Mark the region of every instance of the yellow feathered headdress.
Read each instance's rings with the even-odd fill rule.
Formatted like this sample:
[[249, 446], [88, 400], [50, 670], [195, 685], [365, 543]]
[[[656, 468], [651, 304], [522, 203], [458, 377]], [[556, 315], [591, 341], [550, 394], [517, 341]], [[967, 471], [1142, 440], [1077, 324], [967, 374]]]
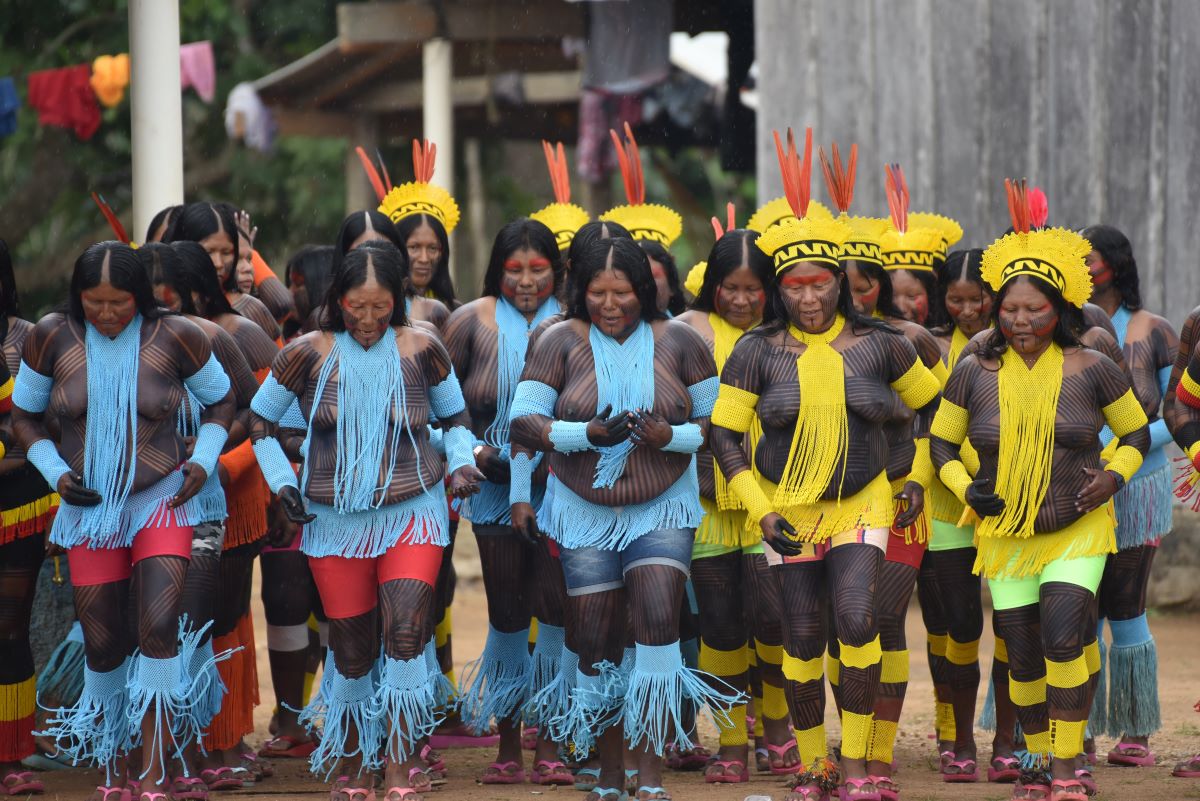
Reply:
[[942, 258], [942, 243], [946, 240], [941, 229], [912, 226], [909, 211], [909, 194], [902, 170], [898, 164], [889, 164], [885, 166], [886, 180], [886, 194], [890, 213], [891, 225], [881, 238], [881, 254], [883, 266], [889, 270], [901, 269], [932, 272], [936, 262]]
[[556, 202], [549, 204], [529, 217], [543, 223], [554, 233], [560, 251], [567, 251], [576, 232], [590, 220], [588, 213], [578, 205], [571, 203], [569, 174], [563, 146], [561, 142], [557, 144], [557, 151], [547, 141], [543, 140], [543, 146]]
[[615, 207], [600, 216], [600, 220], [614, 222], [626, 228], [635, 240], [650, 240], [659, 242], [666, 249], [682, 234], [682, 218], [678, 213], [663, 205], [645, 203], [645, 186], [639, 150], [630, 127], [627, 122], [624, 127], [627, 142], [622, 143], [616, 131], [610, 129], [610, 134], [615, 145], [626, 191], [627, 204]]
[[1013, 231], [995, 241], [984, 252], [981, 272], [984, 280], [997, 292], [1009, 281], [1019, 276], [1029, 276], [1054, 286], [1069, 303], [1081, 309], [1092, 294], [1092, 282], [1085, 260], [1092, 247], [1086, 239], [1073, 231], [1061, 228], [1043, 228], [1032, 231], [1029, 201], [1025, 181], [1016, 182], [1006, 179], [1005, 183]]
[[848, 213], [852, 201], [856, 175], [857, 145], [852, 143], [848, 160], [843, 164], [838, 146], [835, 141], [831, 146], [832, 160], [827, 157], [823, 147], [818, 147], [818, 154], [826, 184], [833, 204], [840, 212], [837, 219], [849, 226], [850, 234], [839, 257], [843, 260], [853, 260], [882, 265], [880, 242], [889, 225], [885, 219], [860, 216], [853, 216]]
[[380, 202], [378, 209], [395, 223], [415, 214], [426, 214], [439, 220], [448, 235], [456, 226], [460, 218], [460, 211], [452, 195], [445, 189], [430, 183], [434, 172], [437, 150], [436, 145], [427, 141], [413, 140], [414, 181], [393, 187], [386, 169], [380, 160], [380, 170], [376, 169], [361, 146], [356, 151]]
[[939, 214], [927, 212], [916, 212], [908, 214], [908, 223], [911, 228], [924, 228], [936, 230], [940, 233], [943, 241], [940, 250], [940, 255], [943, 260], [951, 247], [962, 239], [963, 232], [960, 224], [954, 220]]

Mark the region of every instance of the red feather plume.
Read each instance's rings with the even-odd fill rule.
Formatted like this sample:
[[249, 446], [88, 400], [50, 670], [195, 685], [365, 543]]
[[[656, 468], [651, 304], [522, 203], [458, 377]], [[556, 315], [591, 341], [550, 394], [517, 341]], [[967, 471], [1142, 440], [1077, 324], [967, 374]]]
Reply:
[[805, 141], [803, 161], [798, 155], [792, 128], [787, 129], [787, 148], [785, 152], [778, 130], [773, 132], [786, 197], [795, 217], [802, 218], [806, 214], [810, 199], [811, 180], [812, 130], [809, 126], [805, 131]]
[[118, 241], [129, 245], [130, 239], [125, 229], [117, 216], [101, 195], [92, 191], [91, 196], [112, 229]]

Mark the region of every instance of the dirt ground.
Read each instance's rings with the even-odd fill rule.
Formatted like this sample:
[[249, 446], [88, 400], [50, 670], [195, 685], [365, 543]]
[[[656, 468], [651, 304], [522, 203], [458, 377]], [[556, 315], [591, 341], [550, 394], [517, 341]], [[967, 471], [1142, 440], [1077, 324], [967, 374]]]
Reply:
[[[1193, 669], [1200, 665], [1200, 616], [1157, 615], [1150, 621], [1159, 646], [1159, 676], [1163, 729], [1151, 742], [1159, 765], [1146, 769], [1098, 767], [1096, 776], [1103, 799], [1171, 801], [1178, 799], [1200, 799], [1200, 781], [1171, 778], [1170, 769], [1176, 761], [1200, 750], [1200, 715], [1191, 708], [1200, 696], [1200, 682], [1194, 680]], [[906, 801], [941, 799], [1000, 801], [1009, 797], [1009, 787], [984, 783], [949, 785], [940, 782], [931, 734], [933, 727], [932, 687], [923, 648], [924, 636], [919, 613], [914, 605], [907, 619], [908, 638], [913, 647], [907, 701], [896, 748], [902, 797]], [[455, 557], [460, 577], [454, 608], [454, 652], [460, 675], [462, 664], [480, 652], [487, 630], [486, 610], [473, 538], [465, 525]], [[448, 783], [432, 797], [449, 801], [514, 801], [547, 795], [561, 795], [582, 801], [584, 795], [569, 788], [543, 788], [528, 784], [508, 787], [482, 786], [475, 780], [496, 754], [484, 748], [445, 751], [450, 773]], [[667, 773], [667, 786], [677, 801], [738, 801], [756, 795], [781, 800], [785, 792], [779, 778], [752, 774], [750, 782], [738, 785], [705, 785], [700, 773]], [[299, 760], [276, 761], [276, 775], [253, 789], [213, 794], [214, 799], [239, 795], [268, 801], [322, 796], [327, 792]], [[264, 623], [259, 605], [257, 611], [257, 646], [262, 702], [256, 713], [256, 746], [264, 739], [275, 698], [270, 685]], [[94, 771], [75, 770], [44, 774], [48, 798], [84, 799], [98, 779]], [[990, 734], [977, 730], [982, 774], [990, 751]], [[987, 625], [980, 651], [985, 673], [992, 653], [991, 627]], [[830, 701], [826, 728], [832, 741], [838, 736], [839, 727]], [[703, 740], [715, 750], [714, 731], [702, 727]], [[1112, 743], [1103, 737], [1098, 743], [1101, 759]], [[986, 680], [980, 691], [980, 705], [986, 690]], [[526, 768], [531, 769], [531, 755], [526, 754]]]

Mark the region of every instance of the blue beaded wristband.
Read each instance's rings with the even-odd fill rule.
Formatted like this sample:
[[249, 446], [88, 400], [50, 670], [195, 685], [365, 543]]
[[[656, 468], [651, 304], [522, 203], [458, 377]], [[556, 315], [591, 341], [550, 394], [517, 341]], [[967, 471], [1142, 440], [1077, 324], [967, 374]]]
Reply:
[[216, 423], [205, 423], [200, 426], [194, 446], [192, 455], [189, 461], [195, 463], [204, 469], [210, 477], [216, 469], [218, 460], [228, 436], [228, 431]]
[[47, 408], [54, 378], [39, 373], [34, 370], [22, 360], [19, 367], [12, 396], [12, 401], [15, 406], [32, 413], [42, 413]]
[[54, 443], [48, 439], [42, 439], [35, 442], [26, 452], [26, 459], [38, 469], [53, 491], [57, 491], [58, 480], [65, 474], [70, 471], [70, 467], [58, 452]]
[[295, 394], [277, 382], [273, 373], [268, 375], [259, 388], [251, 401], [250, 408], [255, 414], [272, 423], [278, 423], [292, 404], [297, 400]]
[[531, 503], [531, 486], [533, 473], [541, 460], [542, 454], [538, 453], [532, 459], [528, 453], [520, 452], [512, 456], [510, 463], [510, 480], [509, 501], [510, 505], [520, 503]]
[[587, 422], [572, 422], [557, 420], [551, 424], [549, 438], [556, 451], [563, 453], [573, 453], [591, 449], [594, 447], [587, 437]]
[[229, 377], [214, 354], [210, 353], [210, 357], [202, 368], [192, 375], [183, 379], [183, 383], [196, 397], [205, 406], [220, 402], [228, 393], [231, 385]]
[[443, 432], [443, 440], [449, 473], [454, 473], [457, 469], [475, 464], [473, 449], [474, 438], [470, 431], [464, 426], [455, 426]]
[[694, 423], [686, 423], [678, 425], [672, 425], [672, 439], [661, 449], [664, 451], [689, 454], [694, 453], [703, 445], [704, 437], [699, 425]]
[[261, 470], [271, 491], [276, 494], [285, 486], [299, 488], [296, 476], [279, 442], [273, 437], [265, 437], [253, 443], [252, 447]]

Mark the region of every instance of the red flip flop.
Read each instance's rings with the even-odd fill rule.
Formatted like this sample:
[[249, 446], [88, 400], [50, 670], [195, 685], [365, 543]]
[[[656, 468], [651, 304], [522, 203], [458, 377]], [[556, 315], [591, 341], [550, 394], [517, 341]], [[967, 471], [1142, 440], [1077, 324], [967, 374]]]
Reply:
[[259, 756], [273, 758], [308, 758], [316, 748], [316, 743], [311, 740], [303, 740], [299, 738], [287, 735], [279, 735], [265, 742], [258, 752]]
[[479, 781], [485, 785], [506, 785], [523, 784], [526, 780], [526, 773], [520, 763], [512, 761], [492, 762], [486, 770], [496, 771], [492, 773], [485, 772]]
[[1196, 754], [1187, 760], [1176, 765], [1172, 772], [1172, 776], [1183, 778], [1200, 778], [1200, 767], [1192, 768], [1188, 766], [1200, 766], [1200, 754]]
[[1118, 743], [1107, 755], [1107, 762], [1111, 765], [1125, 767], [1153, 767], [1157, 761], [1153, 752], [1146, 747], [1135, 743]]
[[[943, 782], [952, 783], [973, 783], [978, 782], [979, 778], [976, 760], [972, 759], [950, 761], [941, 770]], [[947, 770], [952, 768], [956, 769], [955, 773], [948, 773]]]
[[547, 786], [568, 786], [574, 784], [574, 776], [566, 764], [560, 761], [540, 760], [534, 763], [534, 769], [529, 781], [533, 784]]

